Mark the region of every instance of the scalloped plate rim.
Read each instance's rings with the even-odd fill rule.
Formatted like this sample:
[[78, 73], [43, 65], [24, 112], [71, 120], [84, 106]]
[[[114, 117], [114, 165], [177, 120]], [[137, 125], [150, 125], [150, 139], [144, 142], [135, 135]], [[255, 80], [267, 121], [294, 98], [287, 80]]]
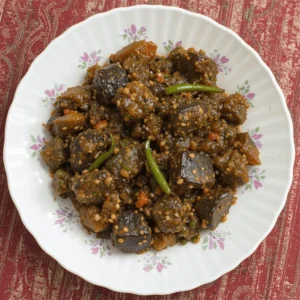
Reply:
[[[54, 259], [67, 270], [72, 273], [95, 285], [110, 289], [117, 292], [126, 293], [131, 293], [139, 295], [163, 295], [186, 291], [196, 288], [214, 281], [223, 275], [234, 269], [243, 261], [253, 253], [274, 227], [278, 217], [286, 202], [287, 196], [291, 186], [293, 177], [293, 168], [295, 157], [295, 148], [293, 136], [293, 126], [290, 114], [287, 107], [284, 95], [275, 78], [272, 72], [256, 51], [250, 46], [236, 33], [232, 30], [222, 25], [210, 18], [204, 15], [173, 6], [155, 5], [137, 5], [133, 6], [123, 7], [113, 9], [106, 12], [96, 14], [78, 23], [71, 26], [60, 35], [50, 42], [47, 46], [34, 60], [18, 85], [12, 102], [7, 115], [5, 130], [3, 158], [5, 170], [7, 175], [8, 186], [11, 197], [18, 211], [23, 224], [35, 239], [42, 250]], [[15, 100], [17, 94], [24, 82], [25, 77], [31, 72], [37, 62], [42, 59], [44, 55], [50, 51], [53, 45], [72, 31], [96, 18], [98, 18], [105, 14], [115, 14], [125, 11], [136, 10], [142, 9], [146, 9], [155, 10], [159, 9], [166, 10], [171, 10], [196, 17], [204, 19], [209, 23], [223, 31], [228, 33], [241, 44], [242, 47], [251, 52], [259, 64], [265, 70], [272, 81], [276, 90], [280, 96], [281, 104], [287, 120], [289, 129], [289, 137], [291, 149], [290, 155], [288, 184], [285, 188], [284, 197], [267, 230], [261, 236], [249, 251], [239, 260], [230, 266], [216, 274], [207, 278], [207, 280], [198, 284], [187, 285], [183, 288], [168, 288], [167, 290], [153, 291], [138, 291], [123, 290], [111, 285], [102, 285], [95, 281], [88, 279], [85, 275], [73, 269], [73, 266], [68, 266], [55, 257], [55, 253], [50, 253], [45, 245], [41, 243], [34, 229], [26, 220], [19, 207], [18, 202], [14, 196], [14, 191], [11, 184], [12, 177], [9, 171], [9, 162], [7, 158], [7, 151], [8, 123], [13, 110], [17, 103]]]

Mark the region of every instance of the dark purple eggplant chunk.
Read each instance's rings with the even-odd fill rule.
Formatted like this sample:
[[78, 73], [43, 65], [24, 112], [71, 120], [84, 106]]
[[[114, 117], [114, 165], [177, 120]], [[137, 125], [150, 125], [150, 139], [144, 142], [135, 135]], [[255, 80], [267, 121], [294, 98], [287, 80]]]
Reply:
[[197, 197], [195, 204], [195, 211], [200, 221], [202, 229], [208, 229], [212, 230], [216, 229], [219, 224], [228, 213], [232, 203], [233, 202], [234, 192], [233, 190], [219, 186], [212, 189], [207, 193]]
[[111, 104], [111, 101], [115, 95], [118, 88], [123, 87], [128, 83], [127, 75], [125, 71], [119, 63], [115, 63], [106, 66], [96, 71], [94, 77], [93, 82], [93, 86], [94, 92], [98, 101], [102, 104], [107, 105]]
[[117, 248], [124, 252], [130, 253], [133, 252], [140, 252], [149, 248], [151, 241], [151, 229], [148, 225], [143, 214], [137, 211], [129, 210], [124, 212], [120, 213], [114, 225], [113, 233], [111, 237], [114, 244]]

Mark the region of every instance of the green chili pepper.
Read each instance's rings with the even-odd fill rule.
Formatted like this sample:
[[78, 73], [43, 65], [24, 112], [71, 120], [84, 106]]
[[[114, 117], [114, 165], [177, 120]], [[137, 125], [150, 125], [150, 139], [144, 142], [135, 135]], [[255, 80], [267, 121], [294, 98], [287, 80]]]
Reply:
[[201, 85], [199, 84], [176, 84], [178, 85], [173, 85], [166, 88], [165, 91], [167, 95], [183, 92], [196, 91], [208, 92], [215, 93], [221, 93], [225, 91], [226, 90], [217, 87]]
[[158, 184], [165, 194], [169, 195], [171, 194], [171, 190], [166, 180], [160, 170], [155, 160], [152, 155], [150, 145], [150, 141], [148, 140], [145, 145], [145, 149], [147, 161], [150, 169], [154, 177]]
[[96, 169], [100, 167], [99, 166], [103, 164], [106, 159], [113, 153], [115, 147], [115, 143], [114, 138], [112, 134], [110, 134], [111, 142], [111, 144], [110, 149], [106, 152], [100, 155], [92, 164], [89, 168], [89, 169], [87, 170], [92, 171]]

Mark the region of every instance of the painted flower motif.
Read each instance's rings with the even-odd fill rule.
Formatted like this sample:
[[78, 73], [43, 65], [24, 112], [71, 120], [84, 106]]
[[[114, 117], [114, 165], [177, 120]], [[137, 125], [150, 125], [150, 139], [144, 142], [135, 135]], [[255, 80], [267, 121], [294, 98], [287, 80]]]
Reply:
[[67, 206], [62, 207], [59, 203], [59, 209], [56, 210], [53, 214], [56, 218], [56, 220], [54, 224], [60, 226], [58, 227], [64, 230], [62, 230], [65, 234], [69, 229], [70, 231], [74, 229], [73, 226], [76, 222], [78, 218], [78, 216], [76, 212], [72, 206], [67, 207]]
[[253, 100], [255, 96], [255, 93], [251, 92], [250, 91], [251, 86], [250, 85], [247, 79], [241, 86], [237, 85], [237, 92], [238, 92], [246, 98], [250, 107], [254, 107]]
[[91, 52], [89, 54], [86, 52], [80, 57], [79, 62], [78, 68], [84, 69], [88, 67], [92, 66], [98, 63], [102, 58], [100, 55], [102, 51], [101, 48], [100, 50]]
[[155, 270], [160, 273], [165, 269], [172, 264], [168, 259], [167, 257], [157, 253], [148, 253], [140, 260], [137, 261], [143, 263], [143, 270], [148, 273], [149, 272], [153, 270]]
[[248, 130], [248, 132], [251, 138], [255, 144], [257, 148], [261, 149], [263, 145], [260, 140], [263, 136], [263, 135], [259, 133], [260, 128], [258, 127], [257, 127], [254, 129]]
[[249, 181], [245, 186], [244, 191], [248, 191], [247, 190], [251, 191], [254, 189], [256, 190], [263, 187], [263, 181], [264, 181], [266, 177], [265, 170], [261, 170], [257, 167], [253, 167], [249, 169]]
[[85, 242], [90, 246], [90, 250], [93, 255], [95, 255], [99, 254], [100, 258], [101, 258], [107, 255], [107, 256], [111, 256], [112, 254], [111, 248], [107, 240], [103, 239], [96, 238], [86, 241]]
[[136, 25], [132, 24], [131, 24], [130, 28], [126, 29], [124, 29], [124, 33], [119, 36], [122, 36], [123, 40], [127, 40], [129, 44], [130, 43], [143, 39], [147, 39], [148, 38], [146, 35], [147, 30], [146, 29], [144, 26], [142, 26], [138, 29]]
[[57, 84], [56, 82], [54, 85], [54, 88], [45, 90], [44, 92], [47, 97], [43, 99], [42, 100], [43, 103], [45, 103], [45, 107], [49, 106], [50, 104], [52, 107], [56, 99], [56, 97], [58, 97], [64, 89], [66, 85], [62, 84]]
[[219, 249], [224, 250], [225, 248], [225, 244], [226, 240], [230, 238], [231, 234], [229, 231], [219, 231], [221, 232], [215, 231], [214, 231], [209, 232], [208, 236], [205, 236], [202, 242], [202, 248], [204, 251], [207, 250], [215, 250]]
[[182, 41], [179, 41], [175, 43], [175, 46], [174, 43], [170, 40], [167, 41], [169, 42], [164, 42], [163, 45], [165, 50], [169, 52], [178, 47], [182, 45]]
[[217, 51], [219, 50], [214, 50], [213, 53], [211, 53], [209, 54], [212, 59], [216, 62], [218, 69], [219, 72], [224, 72], [226, 76], [232, 69], [229, 66], [225, 65], [229, 62], [229, 58], [223, 55], [222, 57], [221, 54]]
[[39, 161], [39, 156], [40, 152], [45, 144], [46, 142], [46, 138], [44, 137], [40, 137], [40, 135], [35, 136], [31, 135], [30, 137], [33, 144], [28, 148], [32, 150], [32, 154], [31, 157], [37, 157]]

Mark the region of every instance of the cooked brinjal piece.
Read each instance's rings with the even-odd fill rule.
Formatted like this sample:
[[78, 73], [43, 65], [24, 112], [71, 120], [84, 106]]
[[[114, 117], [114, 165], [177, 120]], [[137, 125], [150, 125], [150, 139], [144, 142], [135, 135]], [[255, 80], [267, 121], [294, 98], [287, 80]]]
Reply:
[[66, 137], [69, 135], [75, 135], [79, 132], [83, 130], [87, 127], [86, 120], [85, 116], [81, 114], [76, 112], [73, 112], [57, 118], [53, 121], [52, 131], [55, 136]]
[[137, 211], [129, 210], [124, 212], [120, 213], [114, 225], [112, 237], [112, 241], [117, 248], [124, 252], [140, 252], [147, 249], [150, 245], [151, 241], [151, 229], [148, 225], [143, 214]]
[[199, 143], [198, 150], [214, 155], [220, 154], [225, 151], [228, 147], [232, 147], [233, 144], [236, 137], [237, 131], [236, 127], [228, 123], [224, 119], [220, 119], [211, 123], [209, 128], [207, 128], [209, 132], [206, 133], [206, 138]]
[[228, 213], [233, 200], [234, 195], [234, 191], [220, 186], [216, 186], [207, 193], [201, 195], [196, 198], [197, 199], [195, 205], [195, 211], [200, 221], [202, 229], [209, 229], [214, 230], [222, 220]]
[[70, 157], [71, 167], [74, 172], [81, 172], [86, 169], [94, 162], [95, 158], [99, 156], [109, 148], [110, 142], [109, 134], [106, 132], [102, 132], [95, 129], [88, 129], [78, 135], [72, 143], [70, 147], [71, 153]]
[[83, 226], [90, 230], [97, 233], [102, 232], [105, 234], [111, 227], [111, 225], [117, 217], [117, 214], [120, 208], [120, 200], [118, 195], [115, 191], [107, 195], [103, 203], [102, 207], [94, 205], [82, 205], [79, 210], [81, 222]]
[[69, 184], [71, 177], [71, 175], [67, 172], [61, 169], [60, 169], [55, 172], [52, 183], [52, 186], [54, 190], [58, 195], [62, 195], [67, 193], [70, 191]]
[[44, 161], [51, 170], [56, 170], [61, 166], [67, 162], [69, 156], [68, 145], [59, 137], [55, 137], [55, 138], [47, 142], [46, 143], [42, 150], [41, 149], [40, 155]]
[[87, 111], [89, 108], [89, 103], [91, 99], [92, 95], [92, 87], [90, 86], [79, 86], [75, 87], [70, 88], [59, 96], [57, 98], [57, 102], [60, 107], [64, 109], [78, 110]]
[[130, 44], [123, 48], [115, 54], [110, 55], [110, 61], [116, 63], [114, 62], [118, 62], [123, 63], [127, 58], [131, 57], [137, 60], [142, 60], [146, 61], [146, 62], [151, 60], [155, 57], [156, 53], [157, 45], [154, 43], [150, 41], [151, 42], [147, 42], [144, 40], [139, 40], [141, 41], [136, 41]]
[[96, 169], [94, 171], [88, 172], [81, 175], [78, 174], [72, 178], [71, 184], [71, 188], [74, 192], [76, 196], [76, 200], [82, 204], [98, 204], [103, 202], [116, 187], [114, 179], [110, 172], [105, 169], [100, 170]]
[[98, 101], [102, 104], [107, 105], [111, 104], [111, 100], [112, 100], [118, 88], [124, 87], [128, 82], [127, 75], [125, 71], [119, 63], [114, 63], [116, 64], [111, 64], [104, 67], [96, 71], [94, 76], [93, 83], [94, 94], [95, 94]]
[[180, 105], [173, 113], [172, 111], [171, 117], [170, 124], [173, 130], [174, 136], [180, 136], [184, 137], [188, 136], [192, 133], [199, 130], [207, 124], [207, 119], [208, 117], [206, 107], [200, 104], [192, 103], [193, 104], [188, 104]]
[[117, 92], [113, 100], [125, 121], [134, 120], [138, 120], [143, 119], [149, 115], [150, 113], [154, 112], [155, 108], [156, 99], [149, 89], [143, 84], [136, 81], [134, 81], [127, 84], [125, 88], [120, 88]]
[[90, 102], [89, 117], [90, 124], [94, 126], [99, 122], [105, 120], [109, 120], [110, 116], [112, 112], [112, 109], [102, 105], [96, 100], [94, 100]]
[[144, 165], [144, 150], [142, 145], [138, 143], [134, 143], [136, 144], [131, 144], [121, 149], [119, 153], [110, 159], [106, 164], [106, 168], [111, 172], [114, 177], [118, 182], [118, 184], [122, 183], [126, 183], [133, 179], [141, 170]]
[[249, 165], [260, 165], [261, 163], [259, 157], [259, 151], [250, 136], [247, 132], [243, 133], [238, 133], [234, 143], [234, 147], [241, 153], [245, 155], [247, 159]]
[[169, 57], [173, 63], [174, 69], [178, 71], [187, 78], [189, 83], [198, 83], [211, 86], [216, 84], [218, 69], [216, 64], [214, 60], [205, 55], [205, 52], [201, 49], [198, 53], [193, 47], [186, 50], [182, 47], [177, 47], [169, 53]]
[[215, 167], [219, 170], [219, 179], [220, 183], [226, 186], [233, 187], [237, 187], [246, 184], [249, 180], [247, 165], [248, 163], [245, 155], [241, 155], [237, 150], [228, 149], [222, 156], [219, 156], [214, 159], [214, 163]]
[[177, 238], [175, 234], [171, 233], [166, 233], [161, 232], [157, 233], [153, 233], [153, 242], [152, 246], [155, 250], [160, 251], [176, 244], [177, 240]]
[[190, 151], [179, 151], [172, 157], [170, 161], [171, 177], [172, 190], [179, 194], [185, 194], [189, 190], [193, 189], [197, 189], [209, 187], [214, 185], [215, 181], [215, 175], [213, 166], [211, 158], [207, 154], [194, 152]]
[[144, 118], [144, 120], [140, 122], [136, 122], [133, 126], [131, 133], [131, 136], [135, 138], [150, 139], [155, 140], [158, 136], [162, 129], [163, 122], [161, 118], [152, 112], [148, 117]]
[[175, 233], [181, 231], [185, 221], [187, 210], [186, 206], [183, 205], [179, 197], [175, 195], [169, 195], [171, 196], [164, 195], [155, 202], [152, 209], [152, 215], [160, 231], [168, 233], [168, 232]]
[[147, 61], [143, 60], [138, 60], [138, 61], [134, 58], [133, 57], [129, 57], [123, 62], [123, 67], [126, 71], [128, 75], [129, 80], [132, 81], [137, 81], [142, 82], [142, 83], [147, 85], [149, 80], [149, 76], [150, 74], [149, 69], [147, 65]]
[[235, 125], [240, 125], [244, 123], [247, 117], [247, 110], [249, 107], [249, 105], [245, 97], [238, 93], [229, 96], [224, 102], [222, 112], [222, 116], [229, 122]]

